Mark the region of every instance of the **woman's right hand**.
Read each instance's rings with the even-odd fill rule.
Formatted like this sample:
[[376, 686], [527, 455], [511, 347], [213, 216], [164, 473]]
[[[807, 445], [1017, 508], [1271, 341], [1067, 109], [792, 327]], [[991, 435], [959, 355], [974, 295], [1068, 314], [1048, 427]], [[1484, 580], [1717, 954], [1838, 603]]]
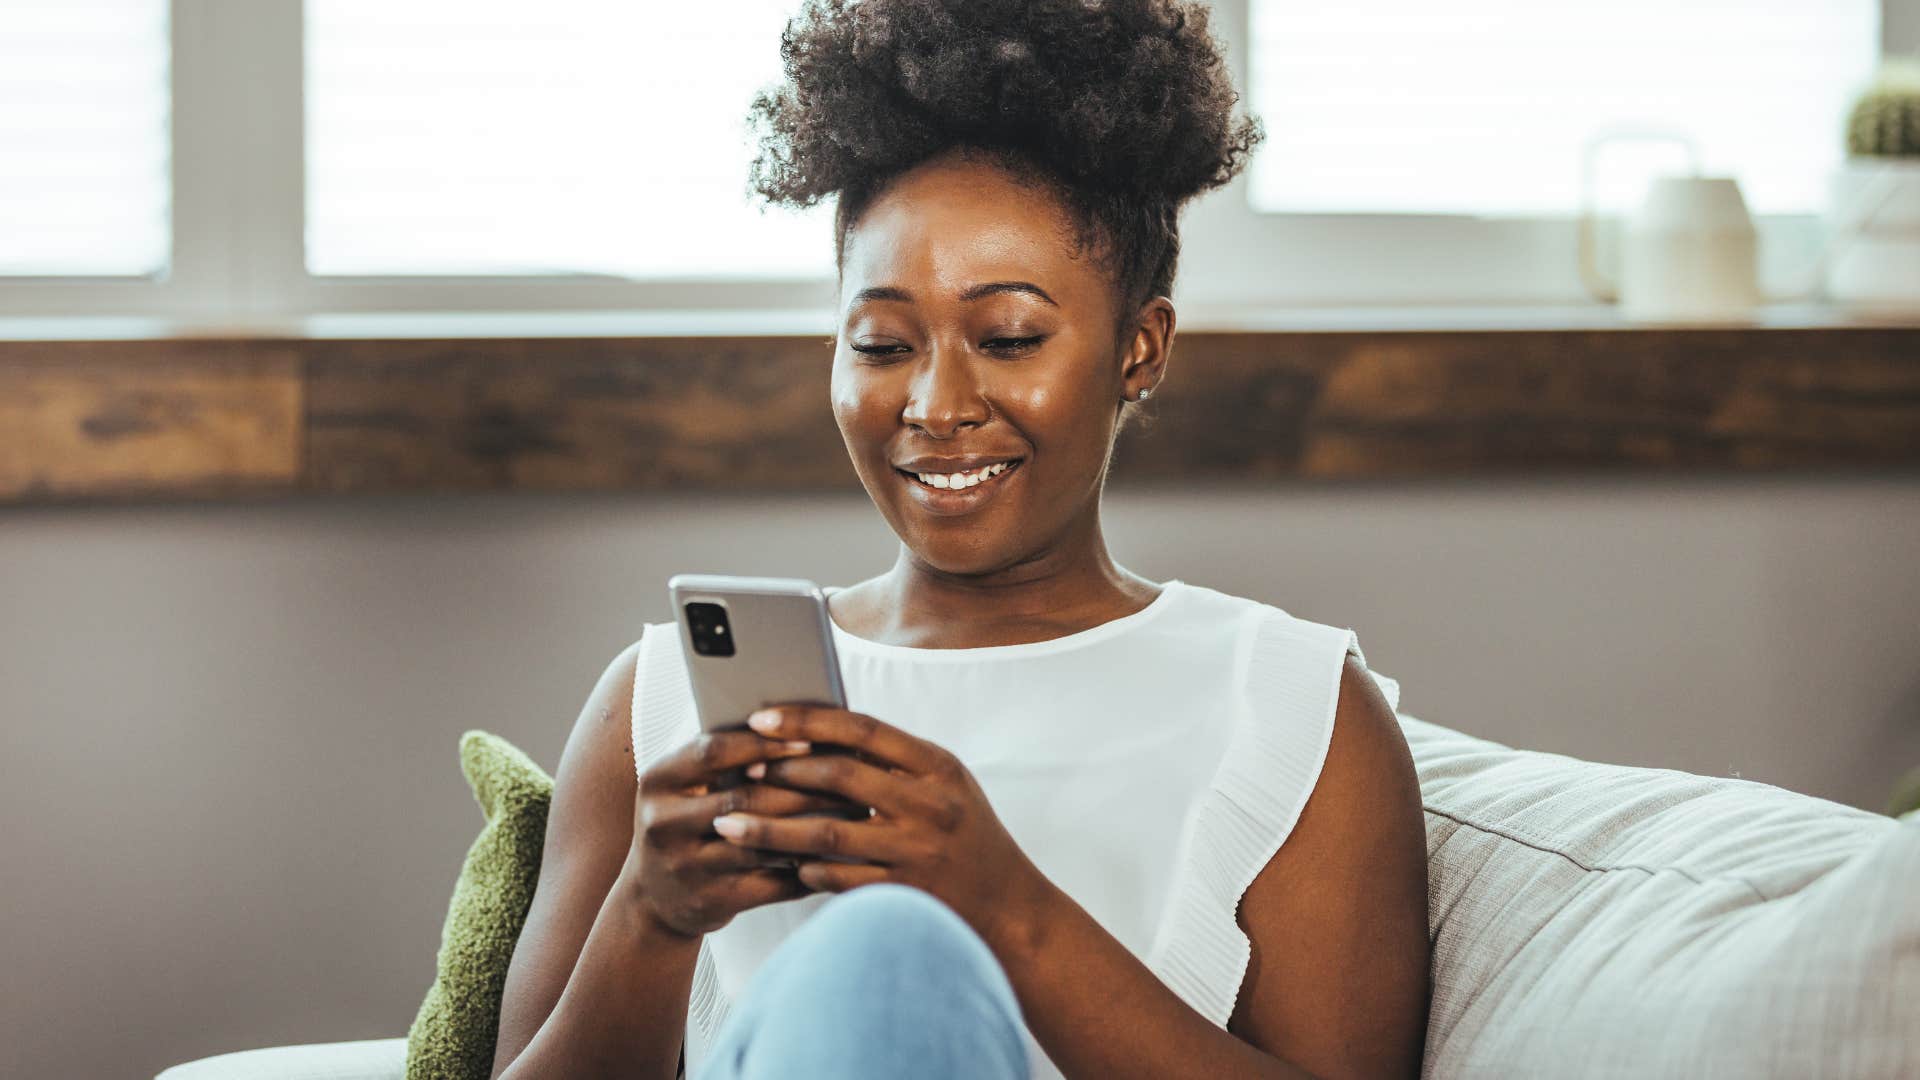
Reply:
[[746, 781], [739, 770], [750, 764], [804, 755], [811, 749], [806, 742], [783, 742], [744, 728], [703, 734], [652, 764], [639, 777], [630, 857], [637, 868], [640, 903], [654, 920], [671, 931], [692, 938], [725, 926], [737, 913], [764, 904], [811, 895], [813, 891], [799, 881], [790, 854], [741, 847], [720, 837], [713, 829], [713, 818], [736, 811], [783, 816], [809, 811], [847, 808], [850, 804], [841, 797]]

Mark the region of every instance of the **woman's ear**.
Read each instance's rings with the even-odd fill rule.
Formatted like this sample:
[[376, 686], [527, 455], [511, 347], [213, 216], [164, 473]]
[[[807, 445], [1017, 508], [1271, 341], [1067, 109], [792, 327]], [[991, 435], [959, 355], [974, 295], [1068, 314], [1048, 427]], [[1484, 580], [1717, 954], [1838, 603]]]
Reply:
[[1142, 390], [1155, 391], [1164, 379], [1176, 327], [1176, 313], [1170, 298], [1158, 296], [1147, 301], [1131, 322], [1122, 357], [1122, 400], [1138, 400]]

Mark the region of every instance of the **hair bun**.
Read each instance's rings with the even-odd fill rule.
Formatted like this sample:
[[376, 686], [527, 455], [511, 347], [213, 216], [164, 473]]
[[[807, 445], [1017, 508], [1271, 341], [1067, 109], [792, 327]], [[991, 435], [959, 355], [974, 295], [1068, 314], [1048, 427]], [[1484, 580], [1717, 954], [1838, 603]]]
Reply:
[[1229, 182], [1264, 136], [1258, 119], [1233, 114], [1238, 97], [1209, 26], [1207, 7], [1191, 0], [808, 0], [781, 37], [786, 81], [755, 96], [748, 117], [760, 134], [759, 155], [751, 166], [751, 187], [769, 201], [803, 207], [909, 166], [953, 144], [973, 144], [1015, 151], [1082, 189], [1109, 197], [1174, 205]]

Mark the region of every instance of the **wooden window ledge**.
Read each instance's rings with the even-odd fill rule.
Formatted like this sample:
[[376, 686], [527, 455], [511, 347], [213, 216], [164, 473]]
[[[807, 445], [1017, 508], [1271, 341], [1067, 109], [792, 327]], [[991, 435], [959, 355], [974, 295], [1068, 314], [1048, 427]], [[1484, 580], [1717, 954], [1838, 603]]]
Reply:
[[[759, 317], [539, 315], [352, 316], [232, 330], [169, 326], [142, 320], [0, 320], [0, 500], [14, 504], [129, 499], [193, 500], [369, 492], [512, 490], [859, 490], [827, 405], [832, 332], [818, 312]], [[1629, 327], [1605, 308], [1221, 314], [1182, 323], [1169, 377], [1146, 408], [1153, 420], [1124, 436], [1113, 466], [1116, 485], [1544, 473], [1910, 469], [1920, 462], [1920, 321], [1853, 319], [1816, 308], [1772, 310], [1748, 326]]]

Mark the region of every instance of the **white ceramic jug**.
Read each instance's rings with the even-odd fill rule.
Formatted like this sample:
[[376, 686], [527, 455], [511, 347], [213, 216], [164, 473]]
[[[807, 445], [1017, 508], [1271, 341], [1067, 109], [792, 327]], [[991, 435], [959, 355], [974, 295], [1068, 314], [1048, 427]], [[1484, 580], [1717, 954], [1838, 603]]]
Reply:
[[[1599, 300], [1619, 300], [1622, 317], [1635, 322], [1741, 322], [1752, 318], [1762, 299], [1757, 280], [1757, 234], [1736, 179], [1699, 176], [1697, 149], [1682, 135], [1618, 133], [1589, 140], [1584, 158], [1579, 246], [1583, 283]], [[1598, 152], [1605, 144], [1626, 139], [1677, 142], [1687, 149], [1691, 175], [1655, 177], [1639, 209], [1628, 219], [1618, 280], [1601, 268], [1596, 252], [1597, 215], [1594, 207], [1593, 180]]]
[[[1882, 178], [1856, 205], [1855, 213], [1837, 221], [1800, 287], [1781, 294], [1762, 294], [1758, 281], [1757, 231], [1735, 178], [1700, 176], [1699, 155], [1691, 139], [1679, 134], [1622, 132], [1597, 136], [1587, 142], [1583, 161], [1582, 204], [1578, 243], [1582, 282], [1597, 299], [1619, 302], [1623, 319], [1654, 323], [1735, 323], [1753, 320], [1760, 304], [1806, 300], [1819, 291], [1829, 262], [1850, 243], [1893, 192], [1892, 178]], [[1620, 274], [1607, 274], [1597, 255], [1594, 177], [1598, 153], [1606, 143], [1625, 140], [1673, 142], [1687, 148], [1690, 175], [1656, 177], [1626, 227]]]

